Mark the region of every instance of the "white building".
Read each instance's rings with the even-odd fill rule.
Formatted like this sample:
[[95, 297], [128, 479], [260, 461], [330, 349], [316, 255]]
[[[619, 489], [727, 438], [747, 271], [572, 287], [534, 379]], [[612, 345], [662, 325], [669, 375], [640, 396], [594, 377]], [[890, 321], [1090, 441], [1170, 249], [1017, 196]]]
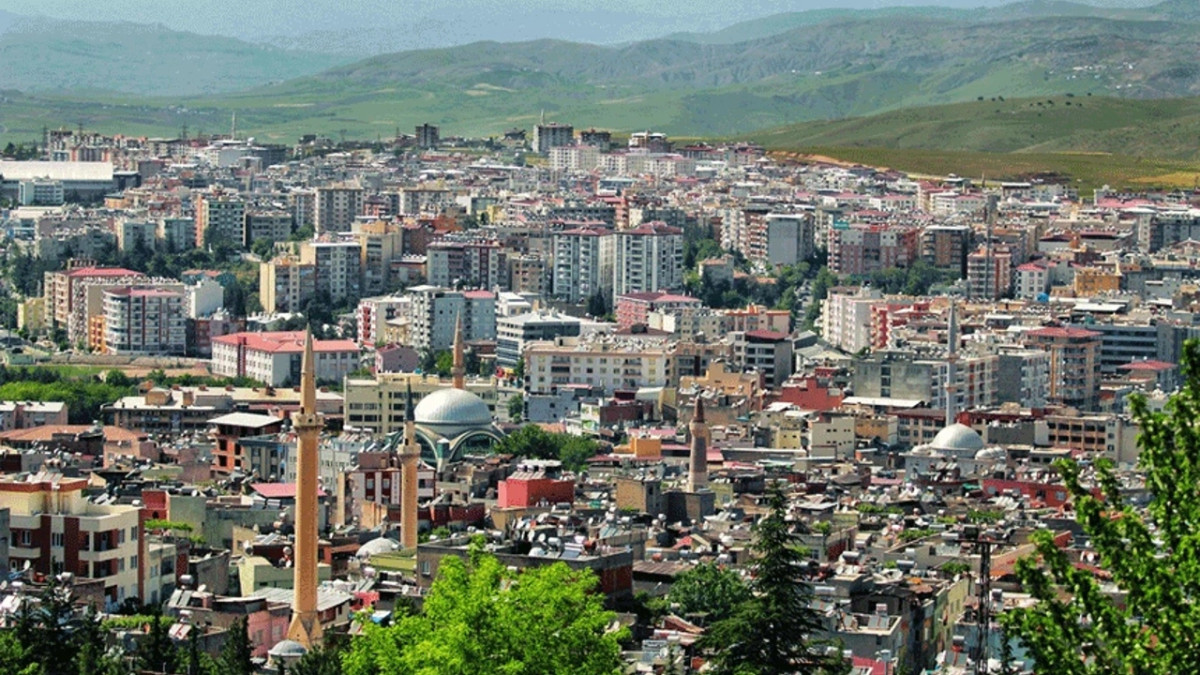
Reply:
[[613, 297], [613, 275], [615, 256], [616, 236], [610, 229], [588, 227], [559, 232], [554, 235], [553, 294], [563, 301], [574, 304], [582, 303], [599, 291], [610, 303]]
[[163, 288], [122, 287], [103, 290], [104, 346], [108, 354], [182, 355], [186, 352], [186, 316], [184, 311], [182, 294]]
[[202, 318], [210, 316], [214, 313], [223, 308], [224, 288], [219, 282], [211, 278], [203, 278], [185, 289], [186, 299], [186, 312], [188, 318]]
[[766, 218], [767, 240], [767, 264], [773, 267], [779, 265], [792, 265], [808, 259], [813, 255], [815, 230], [813, 214], [803, 213], [795, 214], [768, 214]]
[[608, 338], [587, 340], [579, 338], [559, 338], [552, 342], [531, 342], [525, 348], [527, 391], [532, 394], [550, 394], [562, 386], [575, 384], [602, 387], [608, 395], [619, 389], [625, 390], [665, 386], [670, 380], [671, 354], [663, 341], [637, 341]]
[[[286, 332], [236, 333], [213, 338], [211, 367], [214, 375], [226, 377], [246, 377], [274, 386], [292, 386], [300, 383], [301, 359], [303, 351], [304, 333], [299, 331]], [[352, 340], [314, 340], [315, 374], [318, 381], [329, 382], [341, 382], [345, 375], [359, 368], [359, 348]]]
[[860, 288], [836, 288], [829, 291], [823, 304], [822, 337], [832, 345], [846, 352], [854, 353], [870, 346], [870, 321], [871, 307], [882, 299], [879, 290], [864, 287]]
[[678, 290], [683, 287], [683, 231], [660, 222], [652, 222], [627, 230], [618, 231], [616, 235], [613, 275], [613, 293], [615, 297], [627, 293]]
[[335, 185], [316, 188], [315, 201], [314, 225], [318, 234], [330, 232], [348, 232], [354, 220], [362, 211], [364, 200], [364, 189], [355, 185]]
[[419, 351], [439, 351], [448, 349], [453, 345], [456, 320], [461, 314], [465, 340], [493, 340], [496, 336], [496, 326], [495, 295], [488, 291], [472, 291], [460, 292], [430, 285], [421, 285], [409, 289], [406, 295], [409, 299], [409, 345]]

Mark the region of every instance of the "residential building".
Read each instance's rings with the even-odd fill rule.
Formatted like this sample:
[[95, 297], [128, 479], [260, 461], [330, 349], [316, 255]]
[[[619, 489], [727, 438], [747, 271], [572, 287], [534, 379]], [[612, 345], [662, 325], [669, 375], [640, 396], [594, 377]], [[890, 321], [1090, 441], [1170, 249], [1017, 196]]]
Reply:
[[364, 200], [364, 191], [361, 186], [349, 184], [336, 184], [335, 185], [316, 187], [314, 227], [318, 235], [329, 233], [348, 232], [354, 220], [362, 213]]
[[559, 123], [541, 123], [534, 125], [532, 143], [533, 150], [540, 154], [548, 154], [552, 148], [574, 144], [574, 131], [573, 126]]
[[1101, 374], [1100, 352], [1102, 336], [1100, 332], [1080, 328], [1058, 327], [1051, 326], [1028, 331], [1024, 335], [1027, 347], [1042, 349], [1050, 354], [1050, 379], [1047, 400], [1053, 403], [1073, 406], [1083, 410], [1093, 410], [1097, 407]]
[[242, 241], [243, 245], [248, 248], [257, 241], [262, 240], [277, 242], [286, 241], [293, 232], [293, 214], [286, 211], [276, 210], [253, 210], [245, 213]]
[[488, 291], [454, 291], [430, 285], [421, 285], [408, 289], [409, 345], [421, 352], [430, 351], [436, 352], [449, 349], [453, 344], [456, 321], [461, 316], [465, 341], [494, 340], [496, 336], [496, 309], [495, 295]]
[[761, 373], [766, 386], [779, 387], [793, 372], [792, 344], [788, 334], [764, 330], [731, 333], [733, 348], [733, 365], [744, 370], [751, 370]]
[[243, 241], [245, 210], [247, 204], [237, 195], [219, 191], [207, 192], [196, 197], [195, 212], [195, 240], [198, 244], [207, 246], [211, 242], [221, 242], [235, 246], [241, 245]]
[[357, 241], [336, 240], [338, 241], [317, 240], [303, 243], [300, 248], [300, 262], [313, 265], [315, 273], [315, 294], [327, 294], [329, 301], [337, 304], [349, 299], [356, 300], [361, 294], [362, 266], [361, 247]]
[[1012, 283], [1012, 255], [1007, 246], [981, 246], [967, 257], [967, 295], [969, 299], [988, 300], [997, 300], [1010, 294]]
[[280, 256], [259, 265], [259, 298], [265, 312], [270, 314], [279, 313], [293, 313], [301, 311], [305, 304], [315, 296], [317, 288], [316, 265], [312, 263], [305, 263], [297, 256]]
[[398, 285], [399, 279], [392, 266], [400, 260], [404, 253], [403, 238], [403, 228], [396, 224], [384, 221], [366, 222], [355, 221], [352, 226], [352, 233], [361, 246], [362, 294], [377, 294], [394, 290]]
[[809, 213], [784, 214], [770, 213], [765, 216], [766, 230], [766, 263], [771, 267], [786, 265], [793, 265], [811, 258], [814, 252], [815, 225], [813, 215]]
[[104, 347], [109, 354], [156, 355], [183, 355], [186, 351], [186, 318], [183, 294], [160, 288], [123, 287], [106, 290], [104, 294]]
[[[293, 386], [299, 383], [304, 334], [298, 331], [287, 332], [237, 333], [213, 338], [211, 367], [214, 375], [226, 377], [247, 377], [272, 386]], [[352, 340], [315, 340], [314, 345], [316, 379], [323, 382], [340, 382], [345, 375], [359, 367], [359, 348]]]
[[864, 224], [851, 224], [832, 228], [829, 233], [829, 267], [832, 272], [841, 275], [866, 275], [893, 268], [906, 268], [917, 258], [920, 229], [911, 227]]
[[506, 284], [508, 280], [505, 268], [505, 255], [498, 242], [478, 240], [472, 241], [450, 241], [444, 240], [430, 244], [427, 249], [427, 279], [429, 284], [437, 286], [493, 289]]
[[683, 285], [683, 231], [660, 223], [647, 223], [631, 229], [617, 231], [615, 238], [612, 291], [615, 296], [635, 292], [666, 291], [680, 289]]
[[571, 304], [582, 304], [599, 292], [610, 302], [613, 297], [614, 271], [616, 236], [610, 229], [587, 227], [555, 233], [553, 240], [553, 293], [556, 298]]
[[848, 353], [857, 353], [871, 345], [871, 315], [872, 307], [883, 302], [881, 293], [876, 289], [864, 286], [856, 288], [842, 287], [830, 289], [823, 304], [822, 329], [822, 337], [832, 345]]
[[939, 225], [926, 225], [921, 234], [921, 259], [929, 265], [942, 270], [952, 270], [963, 276], [967, 273], [967, 256], [972, 251], [973, 231], [969, 225]]
[[416, 140], [417, 147], [421, 149], [430, 149], [437, 148], [440, 143], [440, 131], [438, 126], [427, 123], [424, 123], [415, 127], [414, 135]]
[[664, 292], [634, 292], [617, 296], [614, 311], [619, 329], [624, 330], [636, 325], [648, 325], [651, 312], [671, 312], [687, 309], [699, 309], [703, 304], [698, 298]]
[[662, 343], [645, 342], [637, 343], [610, 338], [592, 339], [561, 337], [552, 342], [531, 342], [525, 348], [526, 370], [526, 390], [531, 393], [544, 394], [566, 385], [583, 385], [604, 390], [607, 395], [618, 390], [633, 390], [644, 387], [662, 387], [669, 382], [671, 375], [671, 357], [667, 347]]
[[550, 341], [560, 337], [578, 337], [581, 333], [582, 321], [577, 318], [563, 315], [536, 313], [527, 313], [497, 318], [496, 329], [496, 359], [497, 365], [508, 368], [516, 366], [523, 357], [526, 344], [537, 341]]

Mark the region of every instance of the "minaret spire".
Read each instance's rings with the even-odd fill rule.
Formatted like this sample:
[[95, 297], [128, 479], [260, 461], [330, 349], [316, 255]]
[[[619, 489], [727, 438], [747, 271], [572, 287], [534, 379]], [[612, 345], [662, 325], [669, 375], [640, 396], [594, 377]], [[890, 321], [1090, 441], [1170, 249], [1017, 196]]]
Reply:
[[310, 650], [321, 644], [323, 632], [317, 609], [318, 507], [318, 448], [319, 438], [324, 422], [316, 407], [315, 362], [311, 332], [306, 330], [301, 371], [301, 410], [293, 416], [293, 427], [297, 436], [297, 475], [295, 507], [294, 582], [293, 614], [287, 637]]
[[702, 392], [698, 390], [695, 397], [693, 414], [689, 427], [691, 442], [689, 461], [688, 492], [695, 493], [707, 487], [707, 432], [705, 421]]
[[958, 331], [956, 305], [956, 299], [951, 296], [950, 302], [947, 333], [948, 339], [947, 374], [945, 386], [946, 396], [946, 413], [945, 426], [953, 425], [956, 421], [956, 408], [957, 378], [956, 367], [957, 357]]
[[419, 542], [418, 535], [418, 477], [420, 449], [416, 439], [415, 421], [411, 380], [407, 385], [407, 393], [405, 411], [405, 420], [404, 443], [400, 456], [402, 472], [401, 499], [401, 544], [403, 549], [408, 550], [416, 549]]
[[465, 389], [465, 376], [464, 353], [462, 319], [461, 309], [456, 317], [456, 321], [453, 348], [453, 364], [451, 372], [453, 379], [453, 388], [461, 390]]

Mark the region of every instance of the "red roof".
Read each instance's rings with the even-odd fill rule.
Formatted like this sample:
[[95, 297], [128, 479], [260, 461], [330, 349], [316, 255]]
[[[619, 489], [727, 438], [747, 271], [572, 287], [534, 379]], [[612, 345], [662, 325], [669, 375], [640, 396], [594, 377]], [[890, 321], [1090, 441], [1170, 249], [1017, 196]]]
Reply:
[[748, 337], [756, 339], [774, 341], [779, 341], [787, 339], [787, 335], [779, 332], [767, 330], [754, 330], [752, 331], [748, 331], [744, 334]]
[[[296, 494], [296, 483], [255, 483], [250, 486], [255, 492], [267, 499], [282, 499], [295, 498]], [[322, 497], [326, 496], [326, 492], [320, 487], [318, 489], [318, 496]]]
[[[241, 332], [212, 338], [212, 342], [233, 346], [241, 345], [250, 350], [278, 353], [283, 352], [302, 353], [304, 342], [304, 331], [279, 331], [277, 332]], [[322, 352], [359, 351], [359, 348], [352, 340], [313, 340], [313, 352]]]
[[1135, 371], [1142, 370], [1165, 371], [1175, 368], [1177, 364], [1155, 360], [1143, 360], [1133, 362], [1125, 365], [1119, 366], [1119, 370], [1126, 370]]
[[73, 278], [84, 277], [126, 277], [130, 276], [139, 277], [144, 276], [142, 273], [135, 271], [122, 268], [97, 267], [87, 267], [79, 268], [68, 271], [68, 276]]
[[490, 299], [495, 297], [492, 292], [485, 290], [471, 290], [463, 292], [464, 298], [471, 299]]

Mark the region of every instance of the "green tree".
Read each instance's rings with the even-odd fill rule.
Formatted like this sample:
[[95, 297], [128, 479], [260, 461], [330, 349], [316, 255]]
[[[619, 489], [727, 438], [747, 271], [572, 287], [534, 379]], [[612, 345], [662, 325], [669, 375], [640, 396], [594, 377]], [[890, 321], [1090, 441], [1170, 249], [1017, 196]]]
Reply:
[[4, 664], [4, 668], [15, 675], [39, 675], [41, 671], [40, 665], [36, 662], [31, 653], [31, 649], [20, 638], [16, 630], [2, 630], [0, 634], [0, 664]]
[[1081, 466], [1064, 460], [1057, 465], [1075, 505], [1075, 517], [1119, 592], [1106, 590], [1092, 572], [1076, 568], [1045, 529], [1033, 535], [1037, 555], [1020, 560], [1015, 570], [1025, 590], [1039, 601], [1032, 607], [1005, 612], [1001, 618], [1004, 630], [1025, 646], [1041, 672], [1074, 675], [1109, 673], [1159, 674], [1196, 672], [1196, 658], [1200, 645], [1200, 519], [1200, 425], [1200, 341], [1186, 341], [1181, 362], [1185, 383], [1161, 411], [1151, 411], [1142, 395], [1130, 397], [1132, 415], [1141, 428], [1139, 464], [1152, 499], [1143, 512], [1125, 503], [1112, 463], [1106, 459], [1096, 460], [1094, 482], [1100, 486], [1100, 498], [1083, 484]]
[[819, 615], [810, 606], [811, 588], [804, 578], [806, 554], [798, 545], [786, 519], [787, 500], [779, 486], [775, 485], [769, 493], [769, 513], [756, 524], [752, 549], [756, 557], [751, 564], [750, 597], [735, 607], [729, 617], [713, 623], [699, 644], [711, 653], [716, 675], [789, 675], [795, 673], [839, 673], [847, 671], [839, 650], [832, 654], [826, 648], [828, 644], [813, 637], [821, 628]]
[[510, 420], [514, 422], [521, 422], [524, 418], [524, 395], [519, 393], [509, 398], [507, 404], [507, 410]]
[[602, 292], [598, 291], [589, 297], [587, 307], [587, 313], [593, 317], [604, 317], [608, 312], [608, 306]]
[[269, 261], [273, 252], [274, 244], [270, 239], [264, 238], [259, 238], [252, 243], [251, 250], [254, 254], [258, 256], [262, 261]]
[[751, 597], [747, 586], [737, 572], [713, 563], [703, 563], [678, 576], [671, 585], [668, 598], [672, 606], [678, 606], [674, 611], [681, 615], [704, 614], [708, 623], [725, 620], [730, 617], [735, 609]]
[[399, 618], [392, 627], [380, 627], [367, 623], [364, 635], [355, 640], [342, 662], [346, 675], [380, 675], [384, 673], [454, 673], [460, 675], [489, 675], [495, 673], [536, 673], [542, 675], [614, 675], [621, 667], [620, 641], [627, 636], [626, 630], [611, 630], [615, 614], [603, 608], [603, 595], [595, 592], [597, 579], [591, 570], [573, 570], [560, 563], [513, 573], [493, 557], [475, 552], [470, 563], [453, 556], [441, 559], [438, 576], [424, 602], [423, 613]]
[[235, 621], [229, 628], [225, 643], [217, 660], [218, 671], [223, 675], [253, 675], [256, 670], [252, 661], [253, 651], [253, 646], [248, 633], [248, 620], [244, 617]]
[[136, 660], [140, 669], [148, 671], [174, 673], [177, 667], [179, 654], [169, 635], [169, 624], [163, 620], [160, 606], [152, 603], [148, 623], [149, 627], [148, 634], [139, 646]]
[[446, 377], [451, 374], [453, 366], [453, 353], [448, 350], [444, 350], [437, 353], [435, 357], [435, 370], [440, 377]]

